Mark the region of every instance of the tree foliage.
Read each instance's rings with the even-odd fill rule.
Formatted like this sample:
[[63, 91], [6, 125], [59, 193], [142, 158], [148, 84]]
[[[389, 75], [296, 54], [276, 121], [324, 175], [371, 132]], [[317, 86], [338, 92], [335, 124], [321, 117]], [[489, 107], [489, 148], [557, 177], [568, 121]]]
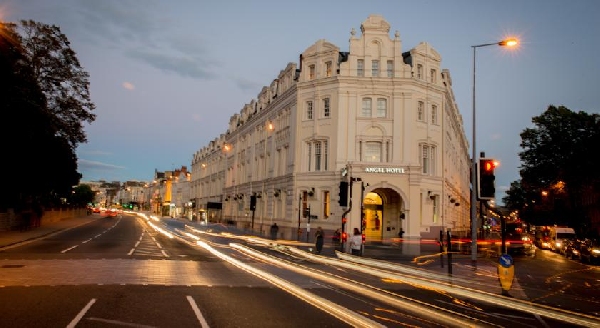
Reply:
[[81, 66], [75, 52], [70, 47], [70, 43], [58, 26], [45, 24], [29, 20], [21, 20], [21, 29], [22, 43], [25, 50], [25, 55], [39, 85], [47, 100], [47, 109], [52, 114], [50, 123], [54, 128], [58, 135], [68, 141], [71, 148], [75, 149], [79, 143], [85, 143], [87, 139], [83, 126], [83, 122], [92, 123], [96, 117], [92, 112], [96, 107], [91, 100], [89, 90], [89, 75]]
[[72, 196], [70, 200], [72, 204], [79, 206], [84, 206], [88, 204], [93, 202], [95, 197], [95, 193], [92, 189], [90, 185], [85, 184], [81, 184], [74, 188]]
[[525, 129], [521, 134], [521, 146], [523, 151], [519, 153], [522, 165], [520, 170], [521, 180], [514, 182], [503, 201], [509, 208], [521, 210], [523, 216], [528, 212], [531, 220], [543, 224], [566, 224], [583, 227], [589, 224], [589, 218], [586, 212], [586, 206], [582, 203], [586, 194], [598, 192], [599, 172], [596, 167], [598, 157], [596, 153], [600, 142], [600, 115], [590, 114], [582, 111], [574, 112], [563, 106], [549, 106], [543, 114], [532, 118], [534, 127]]
[[[73, 186], [78, 184], [81, 176], [77, 171], [76, 143], [85, 141], [85, 134], [82, 127], [81, 121], [91, 121], [96, 117], [88, 111], [93, 109], [87, 90], [87, 74], [81, 70], [73, 52], [68, 49], [68, 42], [56, 27], [50, 27], [30, 21], [25, 25], [33, 32], [24, 37], [18, 33], [18, 25], [10, 23], [0, 23], [0, 78], [4, 84], [0, 91], [0, 111], [2, 126], [0, 130], [0, 144], [4, 154], [0, 168], [5, 174], [5, 183], [0, 194], [0, 212], [10, 207], [17, 207], [22, 200], [29, 196], [44, 200], [47, 205], [53, 205], [70, 196]], [[56, 50], [44, 53], [54, 60], [43, 59], [44, 50], [39, 50], [46, 46]], [[46, 44], [52, 39], [58, 39], [62, 49], [56, 44]], [[47, 83], [53, 79], [56, 83], [54, 87], [49, 88]], [[84, 92], [79, 97], [75, 92]], [[38, 50], [27, 49], [32, 47]], [[63, 52], [64, 56], [57, 55]]]

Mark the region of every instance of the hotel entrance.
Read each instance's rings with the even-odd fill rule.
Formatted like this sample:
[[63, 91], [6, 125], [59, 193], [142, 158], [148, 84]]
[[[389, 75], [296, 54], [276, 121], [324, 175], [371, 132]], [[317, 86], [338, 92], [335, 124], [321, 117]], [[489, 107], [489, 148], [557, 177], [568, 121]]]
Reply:
[[403, 228], [404, 220], [401, 215], [403, 207], [403, 202], [397, 192], [391, 189], [383, 188], [378, 188], [366, 194], [363, 200], [362, 226], [363, 232], [367, 241], [380, 242], [394, 238], [398, 238], [401, 230], [406, 231], [406, 228]]

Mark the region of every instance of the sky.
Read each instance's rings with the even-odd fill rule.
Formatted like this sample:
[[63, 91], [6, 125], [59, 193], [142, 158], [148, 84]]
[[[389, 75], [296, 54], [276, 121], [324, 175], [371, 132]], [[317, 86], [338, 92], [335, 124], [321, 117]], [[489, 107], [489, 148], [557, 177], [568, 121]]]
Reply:
[[379, 14], [391, 24], [390, 37], [399, 31], [403, 52], [427, 41], [442, 57], [441, 68], [450, 70], [455, 98], [462, 116], [467, 140], [472, 141], [473, 85], [473, 46], [501, 41], [507, 37], [519, 37], [520, 45], [516, 50], [493, 46], [476, 48], [476, 137], [477, 155], [481, 151], [500, 162], [496, 172], [497, 199], [501, 200], [511, 183], [519, 179], [521, 131], [532, 126], [531, 119], [543, 113], [549, 105], [564, 106], [574, 111], [600, 113], [598, 102], [600, 67], [600, 0], [421, 0], [347, 0], [343, 1], [233, 0], [0, 0], [0, 21], [15, 22], [25, 19], [58, 26], [67, 37], [82, 66], [90, 75], [90, 91], [97, 119], [84, 127], [88, 142], [77, 147], [78, 165], [84, 181], [152, 181], [155, 170], [168, 171], [191, 165], [193, 154], [227, 131], [229, 119], [257, 96], [263, 86], [268, 86], [290, 62], [298, 63], [299, 55], [319, 39], [325, 39], [347, 52], [352, 27], [360, 34], [360, 25], [371, 14]]

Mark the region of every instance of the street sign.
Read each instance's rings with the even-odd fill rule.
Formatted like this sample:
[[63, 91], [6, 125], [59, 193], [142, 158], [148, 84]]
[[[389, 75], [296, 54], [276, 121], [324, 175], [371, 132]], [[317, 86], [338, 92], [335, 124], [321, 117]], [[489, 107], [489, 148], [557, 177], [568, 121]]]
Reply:
[[514, 275], [514, 262], [512, 257], [508, 254], [504, 254], [499, 257], [498, 274], [499, 279], [501, 286], [503, 295], [508, 295], [508, 292], [512, 286]]
[[508, 254], [504, 254], [499, 257], [499, 263], [502, 267], [507, 268], [511, 267], [514, 263], [513, 258]]

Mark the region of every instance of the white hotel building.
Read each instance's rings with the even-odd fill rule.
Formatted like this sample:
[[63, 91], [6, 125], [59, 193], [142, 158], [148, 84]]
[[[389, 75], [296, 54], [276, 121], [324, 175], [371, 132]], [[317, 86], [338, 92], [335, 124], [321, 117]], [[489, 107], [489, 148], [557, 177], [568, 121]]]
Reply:
[[[349, 52], [342, 52], [337, 46], [320, 39], [301, 54], [298, 63], [289, 63], [272, 82], [230, 119], [229, 129], [194, 154], [192, 162], [192, 196], [203, 217], [210, 221], [231, 223], [267, 234], [272, 223], [277, 222], [281, 238], [295, 238], [299, 228], [306, 237], [307, 227], [313, 233], [318, 225], [328, 232], [342, 227], [342, 217], [347, 217], [346, 232], [362, 227], [367, 240], [375, 241], [397, 237], [402, 230], [404, 238], [437, 238], [441, 230], [450, 228], [455, 233], [470, 231], [469, 209], [470, 195], [470, 168], [469, 145], [465, 135], [462, 118], [455, 102], [449, 70], [440, 68], [441, 56], [428, 43], [422, 43], [404, 53], [398, 31], [391, 39], [389, 23], [378, 15], [371, 15], [361, 25], [361, 34], [351, 31]], [[348, 181], [350, 186], [349, 206], [339, 206], [340, 181]], [[257, 201], [255, 207], [250, 206], [252, 197]]]

